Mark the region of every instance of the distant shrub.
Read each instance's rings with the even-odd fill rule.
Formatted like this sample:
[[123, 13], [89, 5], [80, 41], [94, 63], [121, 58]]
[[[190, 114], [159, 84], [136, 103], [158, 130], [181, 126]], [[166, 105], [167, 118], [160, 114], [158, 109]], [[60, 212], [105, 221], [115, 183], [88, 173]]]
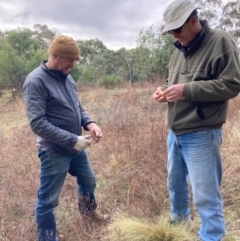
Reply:
[[79, 83], [82, 85], [92, 84], [93, 83], [95, 78], [94, 75], [93, 71], [92, 70], [89, 66], [85, 66], [83, 67], [79, 67], [78, 72], [78, 78], [77, 78]]
[[121, 77], [117, 75], [105, 75], [104, 78], [103, 76], [99, 82], [100, 86], [105, 86], [103, 87], [109, 88], [110, 86], [110, 88], [123, 83], [123, 81]]

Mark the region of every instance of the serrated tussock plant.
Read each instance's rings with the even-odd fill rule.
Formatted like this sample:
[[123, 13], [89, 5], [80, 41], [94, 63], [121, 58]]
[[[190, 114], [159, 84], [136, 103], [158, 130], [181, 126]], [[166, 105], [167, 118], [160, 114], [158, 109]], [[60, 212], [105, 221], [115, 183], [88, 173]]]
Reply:
[[152, 223], [145, 219], [139, 219], [132, 217], [123, 217], [114, 221], [109, 227], [109, 236], [110, 240], [115, 241], [181, 241], [192, 241], [193, 239], [192, 235], [190, 232], [188, 223], [185, 223], [177, 225], [170, 225], [168, 221], [167, 217], [161, 217], [157, 223]]

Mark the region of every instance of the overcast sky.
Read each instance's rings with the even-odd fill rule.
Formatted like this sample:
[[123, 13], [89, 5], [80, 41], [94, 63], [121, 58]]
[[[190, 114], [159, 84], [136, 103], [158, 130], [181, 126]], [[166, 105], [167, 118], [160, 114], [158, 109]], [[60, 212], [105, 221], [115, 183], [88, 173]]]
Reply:
[[116, 50], [122, 47], [128, 48], [132, 48], [136, 47], [136, 40], [141, 29], [147, 30], [152, 24], [158, 30], [162, 23], [162, 14], [166, 6], [172, 1], [160, 0], [38, 0], [0, 0], [0, 30], [4, 31], [18, 28], [16, 27], [31, 28], [35, 23], [46, 24], [51, 30], [56, 29], [62, 34], [66, 34], [76, 39], [82, 40], [98, 38], [110, 49]]
[[[158, 30], [162, 23], [162, 15], [167, 5], [174, 0], [0, 0], [0, 30], [4, 31], [14, 29], [18, 27], [32, 29], [33, 25], [37, 23], [42, 25], [46, 24], [51, 30], [56, 29], [62, 34], [68, 35], [78, 40], [94, 39], [98, 38], [110, 49], [116, 50], [122, 47], [129, 48], [136, 48], [136, 40], [139, 34], [142, 29], [146, 30], [153, 25], [154, 30]], [[230, 0], [223, 0], [224, 4]]]

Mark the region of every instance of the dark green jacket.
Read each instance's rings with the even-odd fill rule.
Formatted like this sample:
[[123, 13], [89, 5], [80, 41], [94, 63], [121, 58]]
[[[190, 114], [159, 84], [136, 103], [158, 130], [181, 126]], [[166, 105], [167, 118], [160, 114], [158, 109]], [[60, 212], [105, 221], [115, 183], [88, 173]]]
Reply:
[[[184, 95], [183, 99], [167, 104], [167, 116], [166, 123], [169, 129], [173, 130], [177, 134], [182, 134], [194, 131], [215, 128], [220, 128], [226, 120], [228, 104], [228, 100], [237, 96], [240, 91], [240, 71], [239, 54], [236, 46], [229, 34], [224, 31], [211, 29], [206, 21], [202, 21], [203, 29], [192, 46], [188, 50], [185, 56], [178, 48], [174, 51], [169, 64], [169, 69], [168, 86], [180, 83], [184, 83]], [[180, 46], [180, 42], [176, 42], [176, 46]]]

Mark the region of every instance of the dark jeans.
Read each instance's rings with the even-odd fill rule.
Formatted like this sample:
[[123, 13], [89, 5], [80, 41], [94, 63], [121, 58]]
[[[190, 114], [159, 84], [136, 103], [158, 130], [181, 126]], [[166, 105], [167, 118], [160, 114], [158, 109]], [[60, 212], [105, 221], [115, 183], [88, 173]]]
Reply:
[[[36, 205], [36, 219], [38, 231], [38, 237], [39, 241], [56, 241], [56, 225], [55, 216], [53, 210], [58, 204], [59, 198], [67, 173], [69, 173], [77, 178], [78, 190], [79, 195], [81, 200], [79, 204], [80, 211], [83, 210], [93, 211], [96, 207], [94, 192], [96, 185], [96, 180], [94, 172], [90, 164], [86, 151], [82, 151], [75, 155], [70, 156], [38, 150], [38, 156], [41, 161], [40, 186], [38, 193], [38, 197]], [[87, 202], [83, 202], [82, 200], [88, 200]]]

